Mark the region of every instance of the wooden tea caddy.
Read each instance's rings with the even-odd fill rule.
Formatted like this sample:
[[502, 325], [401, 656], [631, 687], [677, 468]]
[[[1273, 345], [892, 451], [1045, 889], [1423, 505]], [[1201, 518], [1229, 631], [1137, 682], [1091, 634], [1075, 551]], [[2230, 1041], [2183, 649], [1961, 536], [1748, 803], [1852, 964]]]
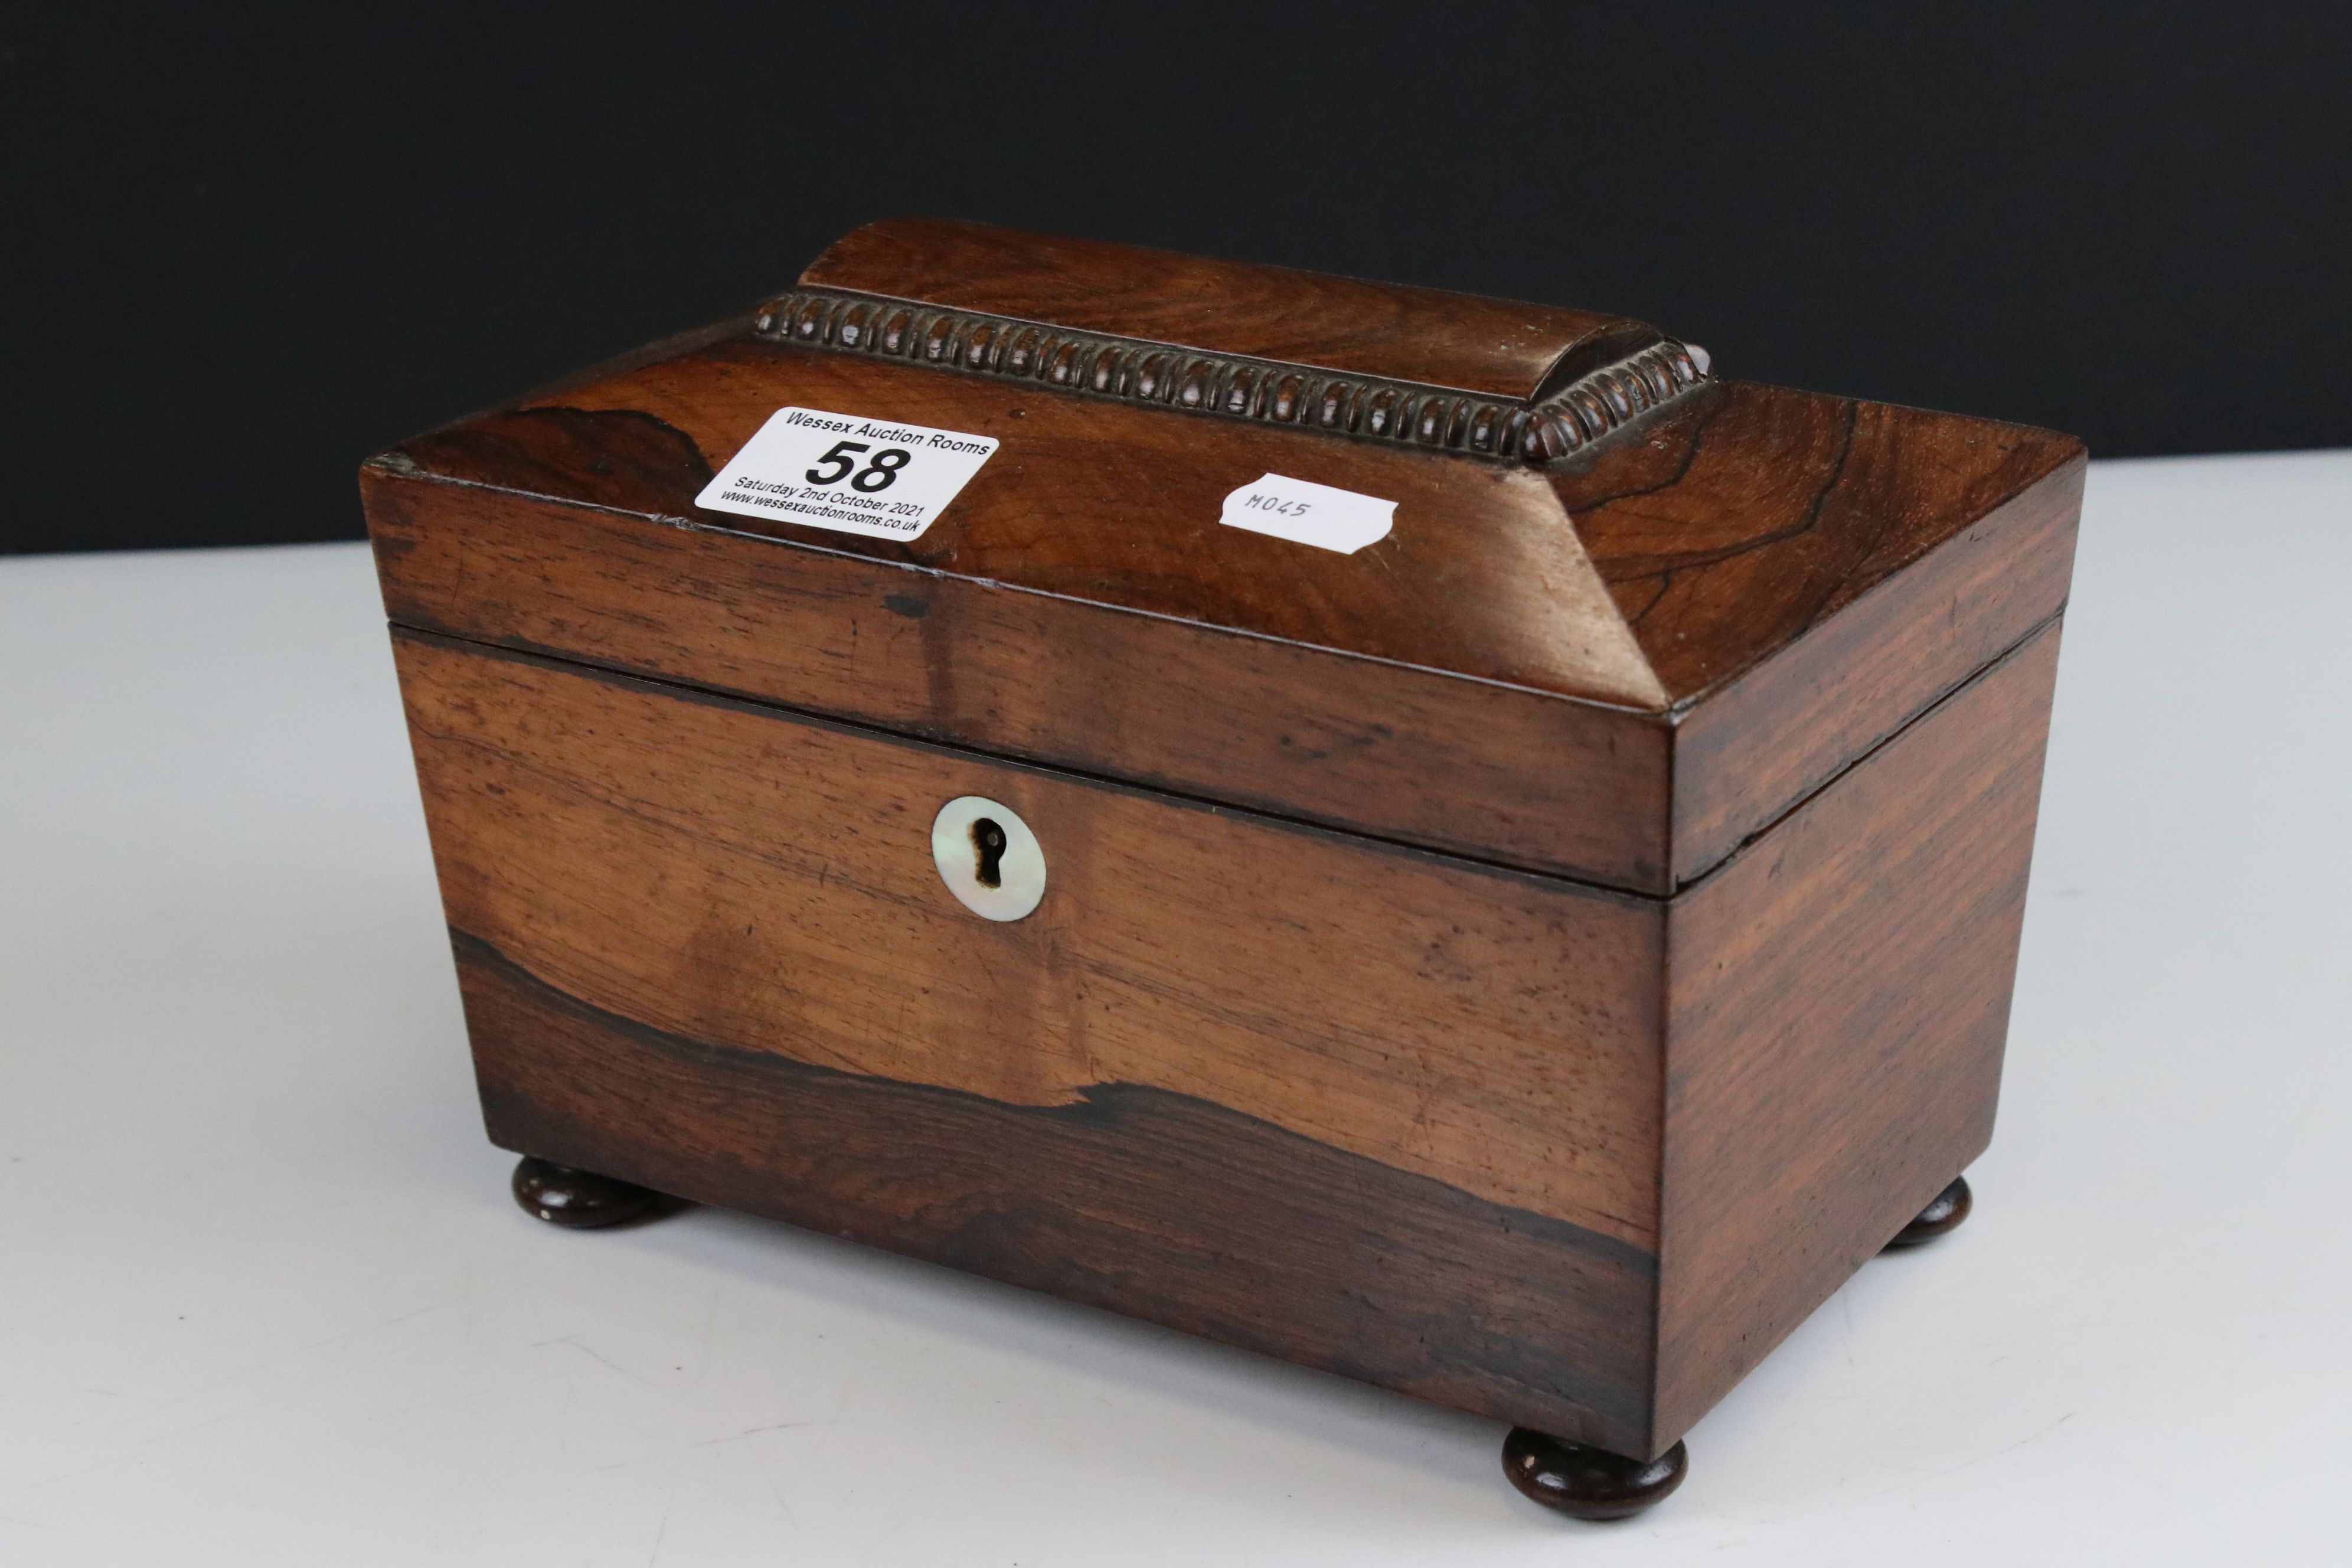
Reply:
[[[1505, 1470], [1537, 1500], [1590, 1517], [1633, 1512], [1680, 1481], [1685, 1431], [1874, 1253], [1957, 1225], [1993, 1117], [2084, 459], [2074, 438], [2029, 428], [1717, 378], [1703, 353], [1626, 319], [937, 221], [857, 229], [755, 313], [670, 341], [373, 458], [362, 479], [491, 1138], [521, 1154], [517, 1196], [559, 1224], [631, 1218], [658, 1192], [780, 1218], [1507, 1420]], [[769, 487], [814, 512], [698, 506], [714, 476], [783, 408], [834, 415], [885, 437]], [[898, 436], [912, 495], [925, 428], [994, 446], [915, 538], [817, 525], [890, 499], [871, 470]], [[1223, 521], [1260, 481], [1346, 492], [1388, 531], [1349, 551]]]

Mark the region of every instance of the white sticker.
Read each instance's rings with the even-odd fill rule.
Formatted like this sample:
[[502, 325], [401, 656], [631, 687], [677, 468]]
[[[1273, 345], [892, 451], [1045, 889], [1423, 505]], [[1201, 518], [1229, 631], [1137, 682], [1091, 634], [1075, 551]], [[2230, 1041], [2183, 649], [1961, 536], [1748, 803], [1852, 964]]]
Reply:
[[1224, 524], [1339, 552], [1351, 553], [1389, 535], [1392, 523], [1396, 502], [1268, 472], [1255, 482], [1234, 489], [1224, 500], [1221, 521]]
[[842, 531], [902, 540], [919, 538], [999, 447], [997, 438], [794, 406], [778, 410], [696, 498], [699, 507]]

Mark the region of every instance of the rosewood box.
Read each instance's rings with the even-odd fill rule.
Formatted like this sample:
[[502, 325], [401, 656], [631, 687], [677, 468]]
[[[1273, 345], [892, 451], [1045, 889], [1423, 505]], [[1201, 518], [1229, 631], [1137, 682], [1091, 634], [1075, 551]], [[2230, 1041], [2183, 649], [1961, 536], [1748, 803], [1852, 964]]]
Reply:
[[362, 476], [490, 1138], [524, 1156], [516, 1191], [542, 1217], [589, 1225], [637, 1213], [651, 1191], [774, 1216], [1511, 1422], [1504, 1466], [1528, 1495], [1574, 1513], [1630, 1512], [1677, 1483], [1685, 1431], [1874, 1253], [1957, 1224], [1993, 1117], [2084, 464], [2077, 441], [2040, 430], [1729, 380], [1695, 346], [1617, 317], [936, 221], [907, 219], [852, 232], [756, 312], [668, 341], [374, 458]]

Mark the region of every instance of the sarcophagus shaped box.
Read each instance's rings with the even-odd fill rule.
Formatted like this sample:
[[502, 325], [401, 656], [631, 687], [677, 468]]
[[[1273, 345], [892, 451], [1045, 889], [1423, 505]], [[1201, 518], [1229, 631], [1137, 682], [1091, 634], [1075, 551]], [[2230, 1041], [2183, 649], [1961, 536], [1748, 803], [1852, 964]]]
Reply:
[[1629, 1509], [1673, 1484], [1681, 1434], [1889, 1239], [1951, 1223], [1992, 1121], [2083, 466], [2078, 443], [2053, 433], [1724, 379], [1698, 348], [1613, 317], [926, 220], [856, 230], [772, 302], [387, 452], [362, 477], [491, 1138], [523, 1154], [526, 1202], [574, 1222], [625, 1213], [635, 1185], [784, 1219], [1510, 1420], [1514, 1479], [1570, 1510]]

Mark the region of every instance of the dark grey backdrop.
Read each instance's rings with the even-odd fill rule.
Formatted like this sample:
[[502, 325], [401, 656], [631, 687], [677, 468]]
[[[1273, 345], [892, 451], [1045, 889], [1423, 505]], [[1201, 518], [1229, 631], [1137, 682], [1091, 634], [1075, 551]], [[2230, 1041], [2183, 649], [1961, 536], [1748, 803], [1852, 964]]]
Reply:
[[6, 416], [0, 550], [109, 548], [356, 536], [352, 468], [376, 446], [777, 288], [837, 232], [877, 215], [937, 213], [1624, 311], [1707, 343], [1727, 373], [2059, 426], [2108, 456], [2343, 444], [2352, 439], [2352, 6], [2269, 4], [1716, 5], [933, 7], [909, 5], [495, 5], [52, 7], [0, 21]]

